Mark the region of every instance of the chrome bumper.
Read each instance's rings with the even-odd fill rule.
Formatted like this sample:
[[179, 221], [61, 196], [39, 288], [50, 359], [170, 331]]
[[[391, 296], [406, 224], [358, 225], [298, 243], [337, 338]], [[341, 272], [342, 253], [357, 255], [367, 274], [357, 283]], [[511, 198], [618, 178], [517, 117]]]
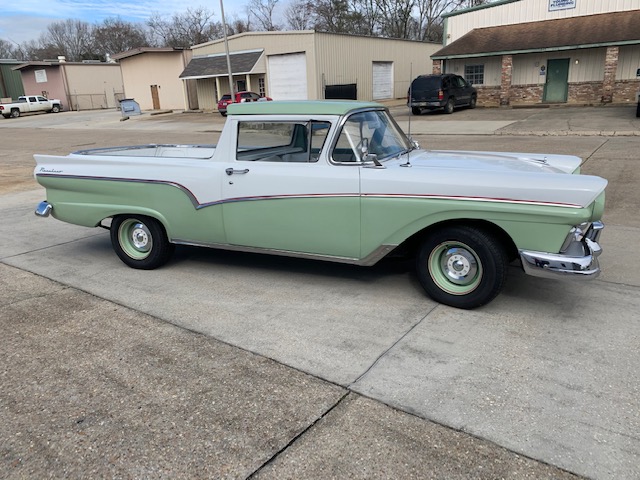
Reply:
[[49, 216], [52, 209], [53, 209], [52, 205], [45, 201], [44, 201], [37, 205], [35, 212], [35, 215], [42, 217], [47, 217]]
[[580, 227], [573, 228], [560, 253], [556, 254], [540, 252], [520, 250], [519, 253], [525, 273], [534, 276], [548, 278], [560, 278], [565, 277], [583, 279], [595, 279], [600, 273], [598, 258], [602, 251], [598, 241], [601, 232], [604, 226], [601, 222], [592, 222], [584, 232]]

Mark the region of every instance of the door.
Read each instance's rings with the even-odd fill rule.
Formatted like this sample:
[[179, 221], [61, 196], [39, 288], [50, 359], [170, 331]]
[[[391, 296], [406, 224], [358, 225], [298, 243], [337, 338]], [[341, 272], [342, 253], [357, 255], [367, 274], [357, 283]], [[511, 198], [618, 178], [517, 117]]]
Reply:
[[568, 75], [570, 59], [550, 59], [547, 63], [546, 83], [544, 89], [544, 97], [543, 101], [549, 103], [564, 103], [567, 101], [568, 89]]
[[373, 94], [372, 96], [373, 100], [380, 100], [393, 98], [393, 62], [373, 62], [373, 68], [372, 72], [373, 76]]
[[292, 53], [294, 54], [274, 55], [268, 56], [269, 96], [275, 100], [308, 100], [307, 73], [306, 53]]
[[360, 224], [359, 165], [338, 166], [328, 163], [325, 142], [330, 126], [327, 122], [240, 121], [228, 120], [236, 122], [237, 148], [230, 161], [221, 165], [224, 177], [222, 181], [223, 213], [227, 244], [315, 255], [351, 258], [360, 258]]
[[151, 92], [153, 108], [155, 110], [159, 110], [160, 108], [159, 92], [159, 88], [158, 85], [151, 85], [150, 88], [151, 88]]

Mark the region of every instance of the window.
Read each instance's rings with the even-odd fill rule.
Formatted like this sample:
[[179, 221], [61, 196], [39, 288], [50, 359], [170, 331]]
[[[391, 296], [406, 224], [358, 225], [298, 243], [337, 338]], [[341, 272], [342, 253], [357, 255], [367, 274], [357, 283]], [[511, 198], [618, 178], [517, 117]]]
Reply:
[[480, 85], [484, 84], [484, 64], [480, 65], [465, 65], [465, 79], [469, 82], [475, 85]]
[[236, 155], [237, 161], [284, 162], [317, 162], [325, 142], [330, 126], [329, 122], [238, 122], [238, 139]]
[[364, 162], [364, 154], [374, 155], [380, 160], [399, 155], [409, 150], [411, 146], [405, 135], [389, 117], [385, 111], [377, 110], [357, 113], [350, 116], [344, 125], [332, 153], [333, 161], [340, 163]]
[[38, 96], [37, 99], [39, 102], [46, 102], [47, 100], [47, 99], [41, 96]]
[[36, 97], [29, 97], [29, 102], [37, 102], [37, 101]]
[[265, 81], [264, 77], [260, 77], [258, 80], [259, 92], [258, 92], [261, 97], [265, 97], [266, 95]]

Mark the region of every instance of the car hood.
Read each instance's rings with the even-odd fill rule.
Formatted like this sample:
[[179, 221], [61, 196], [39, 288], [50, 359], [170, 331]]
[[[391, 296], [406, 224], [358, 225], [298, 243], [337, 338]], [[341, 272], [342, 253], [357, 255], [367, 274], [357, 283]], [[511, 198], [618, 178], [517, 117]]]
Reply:
[[[429, 195], [490, 201], [516, 202], [578, 207], [586, 207], [603, 192], [608, 182], [600, 177], [576, 174], [581, 164], [580, 157], [565, 155], [553, 155], [507, 152], [493, 152], [414, 150], [408, 154], [383, 162], [388, 172], [384, 181], [397, 180], [403, 183], [402, 190], [420, 195]], [[371, 185], [373, 190], [384, 185]]]

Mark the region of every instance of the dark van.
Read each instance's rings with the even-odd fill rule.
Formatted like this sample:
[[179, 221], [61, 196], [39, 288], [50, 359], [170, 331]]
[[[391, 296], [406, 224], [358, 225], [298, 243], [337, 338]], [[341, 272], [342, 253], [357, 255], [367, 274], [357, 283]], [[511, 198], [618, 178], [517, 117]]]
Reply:
[[421, 75], [414, 79], [408, 93], [408, 105], [411, 109], [414, 115], [419, 115], [425, 110], [432, 110], [443, 108], [445, 113], [449, 114], [453, 113], [454, 108], [461, 106], [468, 106], [471, 108], [475, 108], [477, 100], [477, 92], [475, 88], [463, 78], [458, 75], [452, 74], [435, 74], [433, 75]]

